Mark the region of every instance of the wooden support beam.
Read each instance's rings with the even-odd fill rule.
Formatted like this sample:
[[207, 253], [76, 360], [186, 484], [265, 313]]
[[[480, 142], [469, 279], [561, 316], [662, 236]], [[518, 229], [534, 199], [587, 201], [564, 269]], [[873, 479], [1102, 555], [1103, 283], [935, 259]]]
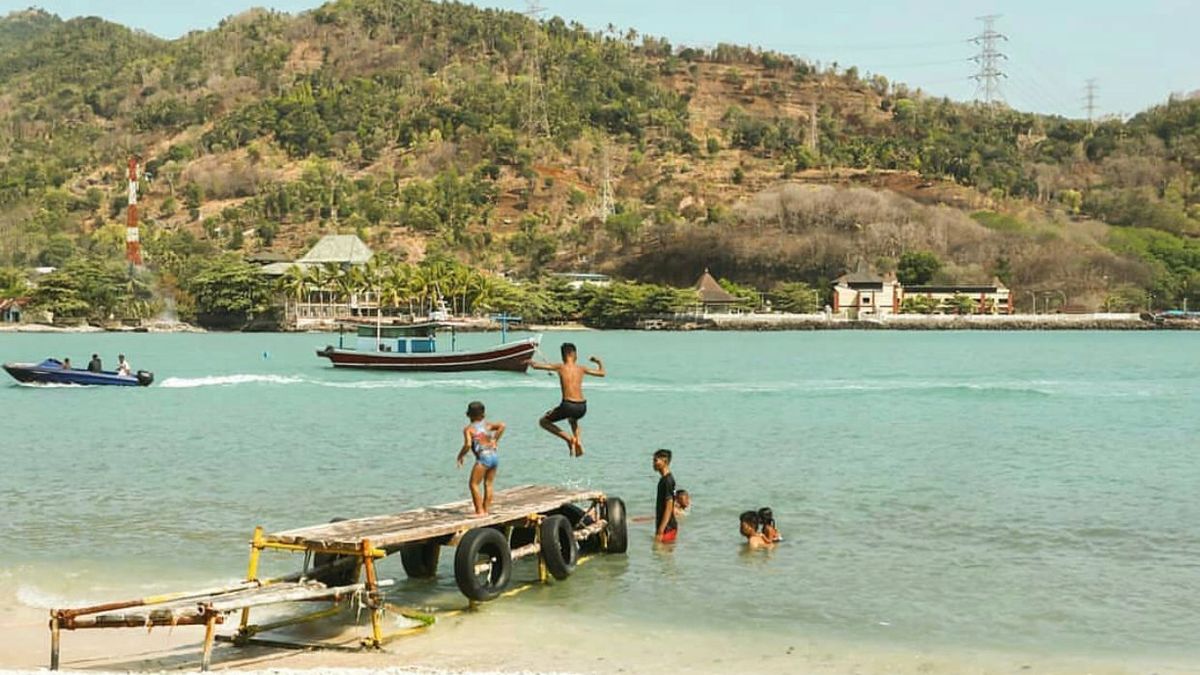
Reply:
[[201, 663], [201, 672], [208, 672], [210, 668], [213, 648], [214, 632], [218, 617], [218, 614], [210, 610], [207, 614], [207, 619], [205, 625], [205, 633]]
[[55, 671], [59, 670], [60, 650], [60, 638], [61, 632], [57, 615], [53, 615], [50, 624], [51, 638], [50, 670]]

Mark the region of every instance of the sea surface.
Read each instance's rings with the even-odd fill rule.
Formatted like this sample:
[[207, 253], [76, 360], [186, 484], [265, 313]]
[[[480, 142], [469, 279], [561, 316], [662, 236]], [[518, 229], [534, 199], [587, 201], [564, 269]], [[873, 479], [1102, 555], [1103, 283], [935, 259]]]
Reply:
[[[556, 381], [546, 373], [392, 374], [334, 370], [313, 352], [337, 337], [319, 334], [95, 335], [0, 335], [0, 359], [13, 362], [68, 356], [81, 365], [96, 351], [112, 366], [119, 351], [157, 377], [149, 389], [0, 386], [0, 609], [97, 603], [240, 578], [255, 525], [277, 530], [465, 498], [467, 470], [454, 467], [467, 402], [482, 399], [491, 418], [507, 422], [497, 486], [537, 483], [591, 486], [624, 498], [632, 515], [651, 514], [656, 481], [650, 454], [658, 447], [673, 449], [676, 483], [692, 492], [694, 505], [673, 548], [654, 547], [650, 525], [632, 525], [629, 555], [592, 559], [566, 583], [493, 603], [498, 616], [588, 616], [600, 636], [640, 635], [667, 623], [683, 631], [741, 633], [768, 644], [785, 637], [927, 651], [1078, 655], [1115, 661], [1167, 657], [1200, 664], [1200, 361], [1196, 334], [1159, 332], [834, 332], [779, 333], [546, 333], [542, 350], [553, 357], [564, 339], [578, 343], [581, 356], [601, 355], [610, 377], [586, 382], [585, 457], [572, 460], [562, 442], [537, 429], [537, 418], [559, 400]], [[384, 561], [382, 574], [397, 578], [394, 597], [425, 608], [461, 606], [445, 554], [437, 584], [407, 582], [397, 560]], [[786, 541], [771, 552], [745, 552], [737, 531], [741, 510], [772, 506]], [[266, 557], [267, 573], [292, 569], [300, 558], [277, 554]], [[493, 343], [495, 335], [460, 336], [459, 347]]]

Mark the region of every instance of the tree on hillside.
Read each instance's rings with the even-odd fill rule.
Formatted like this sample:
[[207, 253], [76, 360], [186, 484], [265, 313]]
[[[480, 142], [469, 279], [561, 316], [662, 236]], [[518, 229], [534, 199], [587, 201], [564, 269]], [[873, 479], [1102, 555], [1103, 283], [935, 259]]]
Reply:
[[218, 327], [238, 327], [269, 309], [271, 305], [271, 288], [268, 279], [255, 267], [234, 254], [227, 254], [210, 260], [190, 282], [188, 289], [195, 298], [197, 319], [202, 325]]
[[901, 283], [905, 285], [921, 285], [928, 284], [937, 272], [941, 270], [942, 264], [934, 253], [927, 251], [910, 251], [902, 253], [898, 263], [897, 275]]

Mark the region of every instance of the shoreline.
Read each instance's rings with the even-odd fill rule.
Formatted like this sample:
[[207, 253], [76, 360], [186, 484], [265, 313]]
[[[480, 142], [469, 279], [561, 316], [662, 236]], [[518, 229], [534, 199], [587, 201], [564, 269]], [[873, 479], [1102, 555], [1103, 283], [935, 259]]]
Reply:
[[[219, 642], [213, 652], [213, 670], [280, 673], [338, 672], [344, 675], [375, 673], [569, 673], [670, 672], [723, 673], [745, 668], [768, 675], [801, 672], [822, 675], [1001, 675], [1018, 672], [1053, 672], [1062, 675], [1131, 675], [1149, 672], [1172, 675], [1195, 672], [1197, 663], [1160, 657], [1103, 657], [1073, 653], [1054, 654], [967, 648], [946, 648], [846, 642], [795, 635], [762, 643], [745, 640], [732, 631], [690, 630], [683, 626], [667, 626], [658, 631], [621, 631], [619, 650], [587, 620], [571, 621], [567, 613], [544, 618], [522, 617], [543, 624], [514, 631], [512, 617], [485, 609], [442, 619], [430, 629], [392, 641], [380, 651], [306, 651], [254, 646], [238, 648]], [[139, 628], [65, 631], [62, 638], [62, 672], [140, 672], [195, 671], [199, 666], [202, 626], [184, 626], [149, 630]], [[7, 635], [0, 647], [0, 671], [38, 673], [48, 666], [49, 640], [45, 612], [26, 607], [0, 612], [0, 627]], [[312, 626], [304, 630], [326, 633], [331, 628], [351, 643], [360, 629], [343, 626]]]
[[[895, 315], [877, 319], [856, 319], [828, 317], [824, 315], [783, 315], [779, 313], [740, 313], [740, 315], [709, 315], [642, 320], [633, 328], [595, 328], [579, 323], [517, 325], [509, 328], [510, 333], [547, 333], [551, 331], [627, 330], [666, 331], [673, 333], [696, 330], [736, 331], [837, 330], [996, 330], [1019, 331], [1062, 330], [1200, 330], [1200, 322], [1183, 319], [1156, 321], [1132, 313], [1079, 315]], [[159, 323], [136, 327], [105, 328], [94, 325], [52, 325], [40, 323], [0, 324], [0, 333], [94, 334], [99, 333], [262, 333], [335, 333], [338, 324], [316, 324], [301, 328], [270, 330], [211, 330], [184, 323]], [[495, 322], [468, 319], [456, 328], [461, 333], [492, 333], [501, 329]]]
[[[1200, 330], [1200, 320], [1151, 320], [1136, 314], [964, 315], [892, 315], [881, 319], [861, 320], [828, 317], [823, 314], [712, 314], [640, 320], [636, 327], [616, 328], [595, 328], [575, 322], [560, 324], [533, 324], [510, 327], [509, 332], [520, 333], [609, 331], [632, 330], [671, 332], [705, 331], [744, 332], [849, 330], [878, 331], [1103, 331]], [[272, 333], [276, 334], [337, 332], [337, 323], [318, 324], [297, 328], [262, 331], [210, 330], [184, 323], [161, 323], [138, 327], [58, 326], [43, 324], [0, 324], [0, 333], [90, 334], [101, 333]], [[497, 332], [501, 326], [489, 320], [467, 319], [458, 324], [456, 330], [462, 333]]]

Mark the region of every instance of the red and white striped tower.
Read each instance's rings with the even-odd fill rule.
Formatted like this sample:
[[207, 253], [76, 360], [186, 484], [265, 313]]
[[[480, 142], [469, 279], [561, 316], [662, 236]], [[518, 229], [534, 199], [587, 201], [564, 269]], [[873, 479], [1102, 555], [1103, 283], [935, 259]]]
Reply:
[[131, 155], [128, 166], [128, 208], [126, 238], [126, 256], [129, 263], [135, 266], [142, 266], [142, 261], [138, 224], [137, 204], [138, 168], [139, 157]]

